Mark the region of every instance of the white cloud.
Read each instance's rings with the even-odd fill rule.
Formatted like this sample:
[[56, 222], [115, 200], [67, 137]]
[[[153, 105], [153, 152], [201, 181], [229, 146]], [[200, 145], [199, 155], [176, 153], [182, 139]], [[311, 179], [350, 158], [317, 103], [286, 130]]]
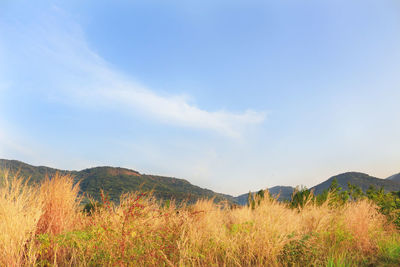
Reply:
[[189, 104], [183, 97], [176, 96], [168, 97], [163, 97], [145, 89], [139, 89], [133, 86], [128, 85], [123, 87], [115, 87], [111, 90], [104, 90], [98, 93], [107, 99], [113, 101], [121, 103], [132, 108], [142, 110], [165, 123], [180, 125], [188, 127], [207, 129], [217, 131], [218, 133], [234, 137], [238, 137], [246, 125], [260, 123], [264, 120], [265, 114], [256, 112], [249, 110], [243, 113], [238, 114], [222, 111], [210, 112]]
[[[113, 107], [125, 112], [139, 113], [145, 116], [167, 124], [193, 128], [210, 130], [229, 137], [240, 137], [248, 126], [263, 123], [266, 113], [249, 110], [239, 113], [234, 113], [222, 110], [216, 111], [208, 111], [189, 103], [186, 97], [178, 95], [162, 96], [145, 86], [139, 84], [129, 77], [120, 73], [91, 49], [85, 39], [82, 29], [67, 16], [57, 9], [53, 9], [56, 15], [39, 20], [28, 26], [19, 26], [13, 29], [14, 40], [9, 42], [9, 48], [19, 52], [18, 49], [23, 50], [20, 54], [20, 67], [24, 61], [27, 67], [26, 72], [35, 72], [34, 80], [41, 84], [34, 85], [35, 90], [41, 90], [54, 98], [93, 106]], [[15, 43], [20, 44], [16, 50]]]

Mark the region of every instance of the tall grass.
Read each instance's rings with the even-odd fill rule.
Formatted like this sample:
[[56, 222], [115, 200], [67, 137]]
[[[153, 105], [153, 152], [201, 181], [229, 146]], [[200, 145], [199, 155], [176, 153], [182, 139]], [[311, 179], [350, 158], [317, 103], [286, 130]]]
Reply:
[[2, 172], [0, 181], [3, 183], [0, 189], [0, 266], [20, 266], [24, 263], [34, 263], [35, 257], [33, 240], [38, 222], [42, 214], [42, 204], [39, 198], [38, 188], [30, 187], [17, 176], [10, 178], [8, 172]]
[[78, 196], [79, 185], [73, 185], [73, 179], [69, 176], [62, 176], [57, 174], [51, 179], [47, 177], [40, 186], [36, 187], [28, 185], [28, 180], [24, 182], [17, 174], [10, 177], [7, 171], [0, 172], [2, 184], [0, 188], [0, 266], [11, 266], [32, 265], [45, 255], [48, 258], [53, 258], [55, 251], [51, 248], [42, 251], [38, 243], [38, 238], [42, 235], [55, 235], [70, 230], [79, 225], [79, 219], [84, 216], [78, 211], [78, 205], [80, 200]]
[[36, 233], [39, 234], [47, 233], [56, 234], [62, 233], [63, 231], [72, 229], [74, 225], [79, 224], [81, 217], [77, 212], [80, 200], [78, 197], [79, 189], [79, 183], [74, 185], [72, 177], [67, 175], [61, 175], [57, 173], [52, 179], [47, 178], [42, 183], [39, 190], [40, 200], [43, 206], [43, 211], [36, 228]]
[[202, 200], [192, 205], [185, 205], [178, 207], [173, 204], [163, 205], [149, 194], [131, 193], [123, 195], [118, 205], [109, 202], [103, 193], [103, 203], [90, 213], [84, 213], [79, 206], [78, 185], [74, 185], [72, 177], [59, 175], [46, 180], [38, 187], [30, 187], [17, 178], [10, 179], [7, 175], [4, 184], [0, 190], [0, 217], [0, 266], [29, 266], [33, 265], [46, 266], [126, 266], [341, 266], [378, 265], [395, 266], [400, 264], [400, 236], [397, 231], [377, 209], [373, 203], [367, 200], [353, 201], [340, 206], [329, 205], [329, 201], [317, 206], [314, 202], [308, 202], [300, 208], [293, 208], [268, 196], [256, 199], [255, 206], [231, 207], [226, 203], [216, 204], [211, 200]]

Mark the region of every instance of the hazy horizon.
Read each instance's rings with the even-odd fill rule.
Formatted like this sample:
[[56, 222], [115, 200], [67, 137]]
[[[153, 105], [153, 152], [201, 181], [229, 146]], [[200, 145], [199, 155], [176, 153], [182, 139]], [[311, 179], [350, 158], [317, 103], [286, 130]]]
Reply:
[[303, 185], [311, 187], [336, 174], [351, 171], [363, 172], [382, 179], [400, 172], [400, 74], [400, 1], [309, 1], [305, 2], [223, 1], [180, 2], [146, 1], [5, 1], [0, 2], [0, 158], [18, 160], [31, 164], [71, 170], [100, 166], [124, 167], [144, 173], [183, 178], [196, 185], [218, 192], [234, 195], [278, 185]]

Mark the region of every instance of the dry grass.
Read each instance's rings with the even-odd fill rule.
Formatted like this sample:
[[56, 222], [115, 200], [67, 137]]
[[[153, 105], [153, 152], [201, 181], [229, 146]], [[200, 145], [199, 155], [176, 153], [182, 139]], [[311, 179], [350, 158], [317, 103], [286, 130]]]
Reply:
[[396, 266], [400, 257], [400, 238], [398, 232], [388, 224], [384, 216], [380, 214], [372, 203], [366, 200], [348, 203], [340, 207], [333, 207], [327, 204], [318, 206], [310, 202], [300, 210], [290, 208], [285, 204], [270, 198], [258, 199], [256, 208], [246, 207], [231, 208], [227, 205], [215, 205], [212, 200], [202, 200], [193, 205], [177, 208], [174, 204], [164, 207], [149, 195], [134, 193], [122, 195], [120, 204], [116, 206], [104, 199], [103, 207], [90, 214], [84, 214], [79, 210], [78, 186], [74, 185], [71, 177], [58, 175], [48, 179], [38, 188], [29, 187], [18, 179], [5, 177], [5, 185], [0, 190], [0, 216], [5, 219], [0, 221], [0, 265], [5, 266], [55, 265], [70, 266], [219, 266], [319, 266], [384, 264]]
[[[83, 216], [78, 211], [79, 198], [78, 197], [78, 185], [73, 186], [73, 179], [68, 176], [55, 175], [52, 179], [47, 178], [39, 187], [28, 186], [28, 181], [24, 181], [16, 175], [9, 177], [8, 172], [1, 172], [1, 180], [3, 183], [0, 190], [0, 266], [12, 266], [31, 265], [41, 257], [43, 253], [38, 253], [38, 248], [35, 238], [41, 234], [58, 234], [66, 230], [70, 230], [79, 225], [79, 218]], [[47, 254], [52, 253], [52, 250], [47, 250]]]
[[192, 218], [185, 224], [186, 228], [180, 241], [180, 252], [182, 262], [189, 262], [194, 265], [201, 265], [205, 266], [209, 264], [234, 266], [263, 266], [267, 265], [278, 266], [296, 262], [301, 265], [322, 265], [327, 263], [329, 256], [337, 257], [344, 255], [352, 254], [353, 259], [361, 261], [375, 255], [378, 248], [377, 242], [383, 238], [386, 230], [386, 218], [378, 213], [374, 205], [367, 201], [362, 201], [348, 204], [341, 208], [332, 208], [327, 205], [318, 206], [310, 204], [300, 211], [288, 208], [286, 204], [267, 198], [262, 200], [259, 206], [254, 211], [249, 206], [231, 210], [218, 208], [210, 201], [200, 201], [191, 208], [197, 211], [204, 211]]
[[46, 178], [41, 184], [39, 193], [40, 195], [40, 200], [43, 205], [43, 211], [36, 228], [36, 233], [41, 234], [45, 233], [58, 234], [64, 231], [73, 229], [74, 225], [78, 224], [81, 216], [77, 212], [80, 201], [78, 197], [79, 187], [79, 183], [73, 185], [73, 178], [67, 175], [61, 175], [57, 173], [52, 179]]
[[10, 178], [7, 171], [1, 174], [2, 186], [0, 189], [0, 266], [20, 266], [24, 263], [32, 263], [35, 259], [34, 247], [32, 242], [38, 222], [42, 214], [43, 205], [39, 200], [39, 193], [37, 188], [30, 187], [16, 176]]

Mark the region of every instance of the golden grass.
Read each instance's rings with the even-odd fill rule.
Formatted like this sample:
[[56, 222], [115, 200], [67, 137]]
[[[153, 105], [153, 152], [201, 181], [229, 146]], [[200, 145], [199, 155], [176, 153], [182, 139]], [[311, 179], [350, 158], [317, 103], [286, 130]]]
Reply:
[[0, 266], [21, 266], [23, 262], [33, 263], [25, 260], [35, 260], [35, 256], [33, 251], [33, 239], [38, 222], [42, 214], [42, 204], [39, 198], [39, 193], [37, 188], [30, 187], [16, 176], [10, 178], [7, 172], [3, 172], [1, 179], [4, 184], [0, 188]]
[[40, 195], [40, 200], [43, 205], [43, 211], [36, 228], [36, 233], [39, 234], [45, 233], [58, 234], [66, 230], [71, 230], [75, 224], [78, 224], [81, 216], [76, 212], [78, 208], [80, 201], [78, 197], [79, 189], [79, 183], [73, 185], [73, 177], [66, 175], [61, 175], [57, 173], [52, 179], [46, 178], [41, 184], [39, 193]]
[[211, 200], [202, 200], [192, 205], [183, 206], [179, 208], [172, 204], [167, 207], [161, 205], [150, 195], [146, 196], [138, 193], [123, 194], [119, 205], [115, 205], [105, 200], [102, 207], [89, 214], [84, 214], [79, 207], [78, 187], [69, 176], [56, 175], [51, 179], [47, 179], [37, 188], [28, 186], [19, 179], [6, 177], [4, 186], [0, 188], [0, 216], [5, 219], [0, 220], [0, 266], [58, 265], [65, 266], [218, 266], [317, 266], [341, 264], [365, 265], [372, 264], [400, 264], [395, 253], [400, 253], [400, 237], [398, 233], [377, 210], [374, 204], [366, 200], [351, 202], [339, 207], [331, 207], [328, 203], [318, 206], [310, 202], [301, 209], [292, 209], [286, 204], [267, 197], [258, 200], [256, 207], [242, 207], [232, 208], [223, 204], [217, 205]]
[[[210, 201], [201, 201], [195, 204], [191, 209], [203, 212], [192, 218], [185, 224], [186, 228], [183, 234], [180, 247], [182, 262], [190, 262], [195, 265], [203, 265], [212, 264], [217, 265], [240, 266], [253, 265], [262, 266], [266, 265], [275, 266], [282, 265], [285, 260], [285, 250], [295, 249], [287, 260], [304, 261], [300, 264], [312, 264], [319, 265], [327, 262], [327, 258], [322, 255], [338, 256], [352, 252], [358, 261], [373, 255], [377, 248], [377, 241], [384, 236], [379, 236], [385, 229], [386, 219], [376, 211], [375, 206], [366, 200], [354, 203], [349, 203], [343, 207], [334, 209], [326, 205], [318, 206], [310, 204], [300, 211], [288, 208], [286, 204], [268, 198], [261, 200], [259, 205], [254, 211], [249, 206], [231, 210], [218, 208]], [[312, 253], [308, 259], [303, 253]], [[189, 254], [195, 250], [195, 255]]]

